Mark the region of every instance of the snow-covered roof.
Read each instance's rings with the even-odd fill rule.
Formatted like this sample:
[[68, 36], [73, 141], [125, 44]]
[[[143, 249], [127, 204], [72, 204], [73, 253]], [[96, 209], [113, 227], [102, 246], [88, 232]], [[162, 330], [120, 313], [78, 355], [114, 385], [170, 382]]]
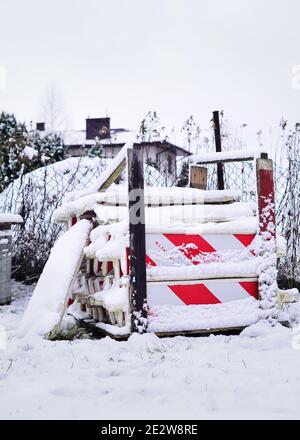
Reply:
[[[90, 146], [95, 144], [95, 139], [86, 139], [86, 130], [82, 130], [68, 129], [69, 130], [58, 131], [54, 131], [48, 130], [39, 132], [42, 137], [57, 135], [61, 137], [67, 146], [84, 145]], [[136, 133], [130, 130], [121, 128], [122, 129], [110, 129], [110, 138], [105, 139], [101, 139], [101, 144], [105, 145], [118, 144], [123, 144], [132, 141], [136, 140]]]
[[[88, 147], [96, 144], [96, 139], [86, 139], [86, 130], [76, 130], [54, 131], [45, 131], [39, 132], [42, 137], [57, 135], [63, 139], [65, 145], [69, 147], [76, 146], [82, 146], [84, 145]], [[99, 142], [105, 147], [116, 145], [121, 147], [127, 143], [139, 142], [137, 140], [137, 132], [130, 130], [122, 128], [118, 128], [116, 129], [110, 129], [110, 137], [103, 139], [99, 139]], [[172, 150], [176, 150], [179, 156], [186, 156], [191, 154], [185, 149], [166, 140], [158, 140], [156, 141], [142, 142], [148, 147], [152, 145], [155, 146], [159, 146], [163, 148], [167, 148]]]

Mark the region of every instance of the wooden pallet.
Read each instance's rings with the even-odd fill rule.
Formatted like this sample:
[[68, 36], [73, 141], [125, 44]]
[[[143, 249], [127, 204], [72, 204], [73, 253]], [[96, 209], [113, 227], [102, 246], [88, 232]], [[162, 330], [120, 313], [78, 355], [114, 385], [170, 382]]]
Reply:
[[[246, 329], [246, 326], [242, 326], [240, 327], [220, 328], [212, 329], [190, 330], [181, 331], [165, 332], [155, 332], [156, 336], [163, 338], [167, 337], [186, 336], [190, 336], [194, 337], [199, 336], [207, 336], [211, 334], [236, 335], [240, 334], [242, 330]], [[93, 318], [89, 318], [81, 319], [75, 318], [78, 326], [85, 328], [91, 332], [94, 337], [98, 338], [102, 338], [108, 336], [116, 340], [124, 341], [129, 338], [130, 334], [122, 335], [116, 335], [98, 327], [97, 328], [97, 323]]]
[[[217, 335], [223, 335], [227, 336], [234, 335], [238, 335], [248, 326], [239, 326], [241, 327], [218, 328], [209, 329], [193, 330], [176, 331], [168, 332], [155, 332], [155, 335], [161, 338], [181, 336], [194, 337], [201, 337], [208, 336], [212, 334]], [[82, 319], [74, 318], [76, 321], [78, 326], [85, 328], [90, 331], [95, 338], [103, 338], [107, 336], [119, 341], [125, 341], [129, 339], [130, 334], [122, 335], [116, 335], [98, 327], [97, 326], [97, 322], [92, 318], [88, 318]], [[283, 321], [279, 323], [285, 327], [289, 327], [289, 322]]]

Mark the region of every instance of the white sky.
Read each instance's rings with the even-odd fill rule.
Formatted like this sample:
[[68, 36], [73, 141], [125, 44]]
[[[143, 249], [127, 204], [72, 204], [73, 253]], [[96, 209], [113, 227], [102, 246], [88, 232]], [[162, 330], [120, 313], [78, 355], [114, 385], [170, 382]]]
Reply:
[[39, 119], [42, 96], [50, 83], [56, 83], [64, 98], [70, 123], [73, 128], [84, 128], [86, 117], [111, 116], [113, 127], [122, 126], [135, 129], [148, 109], [157, 110], [165, 125], [179, 127], [187, 116], [193, 114], [203, 128], [207, 128], [213, 110], [224, 109], [226, 116], [235, 124], [248, 123], [248, 137], [253, 140], [253, 134], [259, 129], [276, 128], [282, 115], [292, 122], [299, 120], [300, 91], [292, 87], [292, 67], [300, 64], [300, 0], [292, 0], [84, 0], [0, 0], [0, 66], [6, 70], [6, 89], [0, 91], [0, 109], [15, 112], [18, 118], [28, 121]]

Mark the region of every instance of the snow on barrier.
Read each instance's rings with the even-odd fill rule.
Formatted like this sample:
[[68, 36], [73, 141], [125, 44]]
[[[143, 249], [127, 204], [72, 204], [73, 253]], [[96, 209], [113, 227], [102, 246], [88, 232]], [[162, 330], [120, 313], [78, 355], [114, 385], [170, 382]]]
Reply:
[[241, 255], [251, 257], [251, 253], [248, 248], [254, 239], [255, 234], [179, 234], [170, 233], [166, 234], [156, 234], [146, 233], [146, 263], [151, 266], [164, 265], [168, 266], [181, 265], [186, 265], [190, 263], [195, 264], [204, 264], [216, 260], [221, 257], [216, 252], [232, 251], [231, 254]]
[[21, 336], [38, 334], [44, 335], [52, 330], [54, 326], [60, 322], [61, 315], [68, 300], [80, 268], [80, 266], [83, 256], [83, 250], [87, 243], [92, 226], [92, 223], [88, 220], [81, 220], [59, 238], [55, 244], [48, 260], [40, 277], [18, 329], [18, 335]]

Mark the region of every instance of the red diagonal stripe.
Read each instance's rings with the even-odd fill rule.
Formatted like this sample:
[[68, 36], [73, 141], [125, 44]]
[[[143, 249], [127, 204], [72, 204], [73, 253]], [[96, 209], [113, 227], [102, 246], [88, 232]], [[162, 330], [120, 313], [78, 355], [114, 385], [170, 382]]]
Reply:
[[[173, 234], [162, 234], [173, 244], [177, 247], [184, 246], [184, 248], [179, 250], [189, 259], [192, 260], [196, 256], [203, 252], [215, 252], [216, 250], [205, 240], [199, 235], [195, 235]], [[196, 245], [191, 248], [186, 248], [185, 246], [190, 244]], [[198, 264], [198, 262], [194, 262], [194, 264]]]
[[220, 302], [211, 292], [204, 284], [198, 284], [196, 285], [169, 285], [168, 287], [187, 305], [211, 304], [216, 304]]
[[253, 234], [234, 234], [235, 237], [246, 247], [248, 247], [252, 242], [255, 237], [255, 235]]
[[241, 282], [239, 283], [244, 290], [246, 290], [247, 293], [252, 296], [256, 299], [258, 299], [258, 282], [256, 281], [247, 281], [249, 282], [244, 281], [246, 282]]
[[146, 257], [146, 266], [156, 266], [156, 264], [147, 254]]

